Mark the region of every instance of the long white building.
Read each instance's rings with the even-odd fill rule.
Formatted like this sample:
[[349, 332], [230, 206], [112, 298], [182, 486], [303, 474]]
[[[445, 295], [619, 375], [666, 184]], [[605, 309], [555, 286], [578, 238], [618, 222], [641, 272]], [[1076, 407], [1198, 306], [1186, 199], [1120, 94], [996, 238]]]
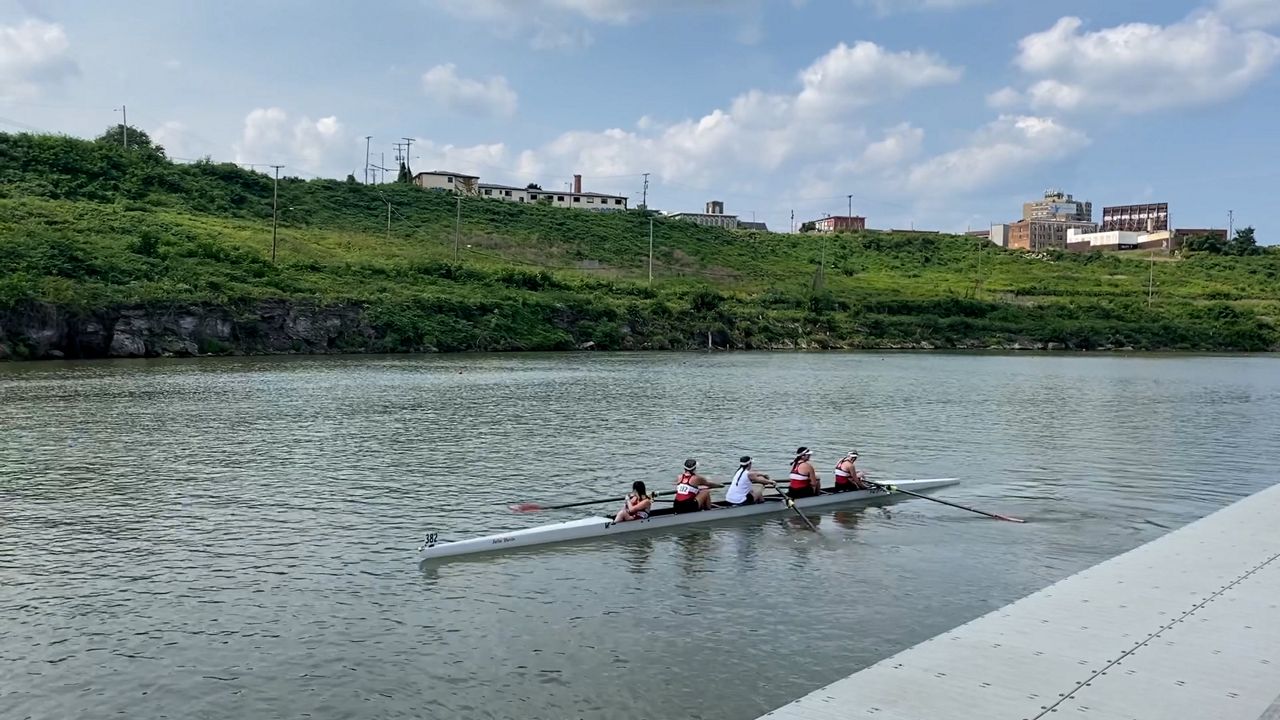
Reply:
[[627, 196], [582, 191], [582, 175], [574, 175], [573, 190], [553, 191], [544, 190], [535, 185], [522, 187], [485, 183], [480, 183], [478, 176], [442, 170], [416, 173], [414, 181], [421, 188], [444, 190], [459, 194], [519, 203], [541, 203], [559, 207], [589, 210], [599, 212], [622, 211], [628, 208]]

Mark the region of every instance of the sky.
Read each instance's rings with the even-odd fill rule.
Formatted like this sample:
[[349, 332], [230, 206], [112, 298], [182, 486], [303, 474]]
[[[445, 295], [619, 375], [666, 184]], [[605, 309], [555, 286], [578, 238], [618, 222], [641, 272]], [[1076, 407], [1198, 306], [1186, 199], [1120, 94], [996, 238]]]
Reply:
[[1254, 225], [1262, 243], [1280, 243], [1280, 222], [1273, 211], [1280, 176], [1280, 0], [1078, 0], [1069, 4], [1000, 0], [389, 0], [379, 3], [261, 0], [92, 2], [88, 0], [0, 0], [0, 130], [57, 132], [90, 137], [121, 121], [120, 106], [176, 158], [285, 164], [285, 175], [364, 178], [367, 135], [374, 164], [394, 165], [392, 144], [409, 136], [413, 170], [445, 169], [479, 175], [483, 182], [561, 187], [580, 172], [587, 190], [626, 194], [639, 204], [648, 172], [648, 205], [663, 211], [700, 211], [707, 200], [724, 200], [727, 211], [779, 230], [829, 214], [864, 214], [870, 227], [961, 231], [1019, 218], [1022, 203], [1057, 188], [1094, 203], [1096, 221], [1104, 205], [1167, 201], [1176, 227], [1217, 227]]

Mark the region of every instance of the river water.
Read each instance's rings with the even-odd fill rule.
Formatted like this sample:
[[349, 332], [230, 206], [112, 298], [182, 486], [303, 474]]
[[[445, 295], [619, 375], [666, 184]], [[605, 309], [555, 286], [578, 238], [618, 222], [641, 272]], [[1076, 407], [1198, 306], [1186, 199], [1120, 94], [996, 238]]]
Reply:
[[[215, 359], [0, 365], [0, 718], [575, 718], [748, 720], [795, 697], [1215, 510], [1280, 479], [1280, 360], [1270, 357], [869, 354], [615, 354]], [[553, 502], [620, 494], [637, 478], [666, 489], [686, 456], [697, 456], [712, 477], [727, 475], [745, 450], [776, 475], [799, 444], [813, 446], [823, 475], [846, 449], [858, 448], [862, 467], [882, 480], [958, 476], [965, 482], [939, 496], [1027, 519], [1025, 526], [992, 521], [921, 500], [814, 514], [818, 537], [783, 515], [617, 541], [578, 544], [419, 568], [414, 548], [428, 530], [448, 539], [581, 516], [582, 510], [515, 515], [504, 508], [514, 501]]]

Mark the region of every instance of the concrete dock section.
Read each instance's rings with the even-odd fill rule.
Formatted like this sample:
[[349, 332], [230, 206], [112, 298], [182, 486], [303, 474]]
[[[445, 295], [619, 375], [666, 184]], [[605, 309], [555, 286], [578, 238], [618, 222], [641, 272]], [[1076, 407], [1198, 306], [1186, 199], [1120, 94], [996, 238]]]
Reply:
[[763, 716], [772, 720], [1031, 720], [1066, 717], [1093, 720], [1280, 720], [1280, 486], [1274, 486], [1173, 532], [889, 658]]

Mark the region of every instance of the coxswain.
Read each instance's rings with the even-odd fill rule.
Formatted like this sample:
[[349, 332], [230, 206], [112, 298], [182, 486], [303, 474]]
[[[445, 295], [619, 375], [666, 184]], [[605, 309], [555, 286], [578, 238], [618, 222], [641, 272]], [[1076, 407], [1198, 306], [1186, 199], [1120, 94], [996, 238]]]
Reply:
[[727, 487], [725, 502], [734, 507], [761, 503], [764, 487], [775, 487], [775, 483], [766, 475], [752, 470], [752, 458], [748, 456], [741, 456], [740, 461], [740, 467]]
[[811, 462], [812, 453], [808, 448], [801, 446], [796, 452], [789, 475], [789, 481], [788, 496], [794, 499], [816, 496], [820, 491], [820, 479]]
[[696, 473], [698, 463], [696, 459], [690, 458], [684, 463], [682, 472], [677, 480], [673, 508], [674, 512], [679, 513], [695, 512], [708, 509], [710, 505], [711, 488], [723, 487]]
[[865, 482], [865, 473], [856, 469], [855, 464], [859, 456], [856, 451], [849, 451], [836, 466], [834, 470], [835, 479], [833, 489], [838, 492], [869, 489], [870, 485]]
[[624, 506], [616, 515], [614, 522], [619, 523], [628, 521], [643, 520], [649, 517], [653, 500], [648, 496], [644, 482], [638, 480], [633, 483], [632, 490], [625, 499]]

